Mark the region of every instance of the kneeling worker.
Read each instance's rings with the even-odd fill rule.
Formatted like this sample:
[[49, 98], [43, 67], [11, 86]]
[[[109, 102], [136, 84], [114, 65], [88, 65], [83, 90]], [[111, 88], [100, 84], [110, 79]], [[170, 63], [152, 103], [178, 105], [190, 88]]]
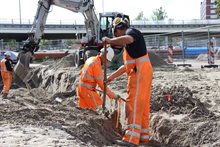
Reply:
[[[86, 108], [95, 110], [100, 106], [102, 105], [102, 100], [99, 94], [96, 89], [97, 83], [99, 87], [104, 91], [104, 84], [103, 80], [104, 78], [102, 70], [102, 66], [104, 62], [105, 59], [104, 54], [105, 56], [104, 49], [101, 49], [101, 53], [96, 56], [88, 58], [85, 63], [83, 67], [80, 72], [80, 79], [77, 92], [78, 92], [79, 102], [79, 106], [82, 108]], [[107, 66], [109, 61], [110, 62], [114, 56], [114, 50], [110, 47], [109, 47], [106, 49], [107, 51], [106, 57], [107, 61]], [[118, 98], [119, 96], [114, 93], [108, 88], [107, 87], [106, 92], [107, 96], [111, 99]]]
[[13, 69], [12, 64], [14, 64], [12, 60], [10, 59], [11, 55], [12, 54], [8, 51], [4, 53], [5, 57], [5, 58], [1, 60], [0, 67], [1, 65], [1, 74], [3, 82], [3, 89], [1, 93], [3, 98], [7, 98], [7, 96], [11, 87], [12, 81], [12, 73]]

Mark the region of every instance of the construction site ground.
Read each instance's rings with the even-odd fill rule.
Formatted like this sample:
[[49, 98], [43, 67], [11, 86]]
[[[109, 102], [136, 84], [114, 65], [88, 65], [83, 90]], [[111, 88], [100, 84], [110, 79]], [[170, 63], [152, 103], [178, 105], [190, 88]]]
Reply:
[[[85, 147], [92, 146], [96, 147], [109, 146], [118, 146], [112, 143], [116, 139], [120, 139], [123, 132], [122, 130], [126, 127], [124, 117], [124, 102], [121, 103], [121, 108], [120, 129], [115, 130], [115, 122], [113, 117], [109, 119], [104, 116], [101, 108], [96, 112], [79, 108], [76, 90], [79, 79], [79, 74], [80, 68], [74, 68], [74, 55], [70, 55], [59, 60], [53, 61], [46, 61], [37, 66], [32, 66], [33, 73], [37, 75], [39, 79], [38, 83], [40, 87], [33, 89], [29, 89], [20, 87], [14, 82], [7, 99], [0, 98], [0, 147], [9, 147], [19, 146], [26, 147], [31, 147], [35, 146], [40, 147], [55, 146], [70, 147]], [[150, 120], [151, 146], [160, 147], [205, 147], [209, 146], [216, 147], [220, 147], [220, 68], [200, 68], [200, 65], [196, 67], [175, 67], [167, 64], [161, 59], [155, 55], [151, 55], [151, 60], [154, 68], [152, 89], [151, 94], [151, 109]], [[126, 98], [127, 75], [123, 75], [110, 83], [109, 86], [114, 92]], [[108, 100], [106, 104], [111, 113], [114, 111], [114, 101]], [[207, 64], [207, 62], [195, 60], [187, 60], [193, 63], [199, 64]], [[108, 70], [109, 75], [112, 71]]]

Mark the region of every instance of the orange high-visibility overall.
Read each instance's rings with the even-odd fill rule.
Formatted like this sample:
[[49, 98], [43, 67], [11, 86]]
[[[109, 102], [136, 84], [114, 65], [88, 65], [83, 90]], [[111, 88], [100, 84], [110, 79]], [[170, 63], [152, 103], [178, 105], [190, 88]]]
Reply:
[[4, 86], [3, 85], [3, 89], [2, 92], [5, 93], [9, 93], [10, 88], [12, 83], [12, 72], [7, 70], [6, 66], [6, 62], [7, 60], [6, 59], [2, 59], [1, 62], [1, 74]]
[[125, 48], [123, 55], [123, 58], [127, 75], [128, 75], [128, 85], [127, 89], [128, 91], [128, 95], [126, 103], [126, 117], [128, 121], [127, 124], [127, 128], [125, 132], [125, 134], [122, 139], [125, 141], [138, 145], [140, 143], [138, 142], [148, 143], [149, 141], [149, 124], [150, 102], [150, 97], [152, 81], [152, 74], [153, 76], [152, 66], [149, 59], [148, 54], [145, 55], [141, 57], [135, 59], [130, 57], [128, 53]]
[[[79, 106], [83, 108], [86, 108], [96, 110], [98, 106], [102, 105], [102, 100], [99, 94], [96, 89], [97, 84], [103, 90], [104, 90], [104, 86], [103, 81], [104, 77], [102, 72], [101, 61], [101, 57], [98, 55], [94, 57], [91, 57], [88, 59], [80, 72], [80, 79], [79, 83], [78, 88]], [[106, 89], [106, 94], [107, 94], [109, 98], [113, 99], [116, 95], [112, 92], [111, 92], [109, 88]]]

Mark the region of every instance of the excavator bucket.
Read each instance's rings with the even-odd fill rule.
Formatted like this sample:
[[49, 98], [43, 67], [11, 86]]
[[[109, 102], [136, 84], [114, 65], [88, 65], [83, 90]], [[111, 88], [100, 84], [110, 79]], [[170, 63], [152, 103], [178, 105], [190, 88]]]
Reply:
[[15, 74], [16, 74], [23, 82], [28, 73], [28, 69], [24, 67], [24, 66], [20, 61], [20, 59], [15, 66], [14, 69]]
[[33, 75], [33, 74], [29, 68], [30, 61], [32, 54], [30, 52], [26, 52], [26, 53], [21, 52], [20, 54], [19, 52], [18, 59], [19, 59], [17, 63], [14, 68], [14, 73], [25, 83], [26, 87], [30, 89], [33, 88], [35, 88], [39, 85], [34, 81], [37, 81], [37, 79], [36, 75]]

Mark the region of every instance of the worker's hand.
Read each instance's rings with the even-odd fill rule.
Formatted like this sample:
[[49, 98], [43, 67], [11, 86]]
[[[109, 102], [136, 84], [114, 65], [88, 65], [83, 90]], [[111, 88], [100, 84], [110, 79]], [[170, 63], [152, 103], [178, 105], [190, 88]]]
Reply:
[[107, 37], [103, 37], [102, 40], [102, 41], [110, 44], [111, 40], [111, 39]]
[[121, 98], [121, 96], [116, 94], [114, 98], [115, 101], [116, 99], [116, 101]]
[[112, 82], [110, 81], [114, 80], [110, 75], [107, 79], [107, 83]]

